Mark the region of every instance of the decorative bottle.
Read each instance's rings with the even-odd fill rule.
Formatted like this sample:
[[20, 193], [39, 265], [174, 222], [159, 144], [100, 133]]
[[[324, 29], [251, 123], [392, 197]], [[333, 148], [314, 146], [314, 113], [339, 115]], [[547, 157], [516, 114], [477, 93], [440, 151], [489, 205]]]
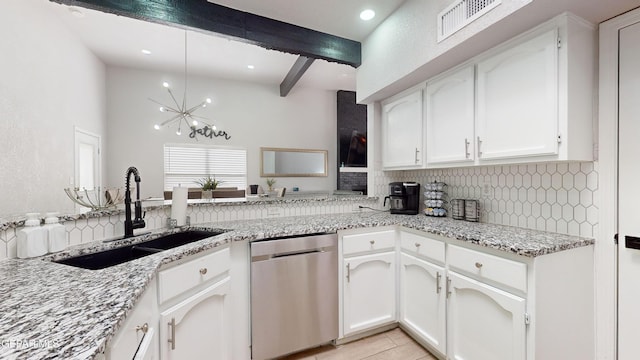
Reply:
[[47, 213], [45, 218], [45, 222], [44, 229], [47, 234], [48, 242], [48, 252], [52, 253], [61, 251], [65, 249], [67, 244], [66, 234], [66, 230], [64, 226], [58, 222], [59, 220], [56, 213]]
[[17, 233], [17, 254], [18, 258], [27, 258], [45, 255], [48, 251], [47, 235], [45, 229], [40, 226], [39, 213], [28, 213], [24, 228], [20, 229]]

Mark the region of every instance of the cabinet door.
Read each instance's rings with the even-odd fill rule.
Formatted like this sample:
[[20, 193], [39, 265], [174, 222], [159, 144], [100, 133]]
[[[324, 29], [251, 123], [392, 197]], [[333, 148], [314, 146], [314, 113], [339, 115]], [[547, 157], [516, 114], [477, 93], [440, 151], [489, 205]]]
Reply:
[[525, 299], [519, 297], [455, 273], [450, 271], [447, 278], [448, 310], [448, 321], [447, 328], [448, 358], [459, 360], [524, 360], [526, 356], [526, 348]]
[[427, 83], [425, 94], [427, 164], [435, 164], [457, 162], [473, 162], [475, 157], [474, 144], [474, 66], [469, 66], [441, 79]]
[[477, 79], [478, 155], [481, 160], [485, 160], [544, 155], [554, 155], [558, 153], [558, 57], [557, 30], [552, 30], [481, 62], [477, 66]]
[[442, 353], [446, 354], [446, 298], [444, 288], [444, 268], [407, 254], [402, 253], [400, 271], [400, 322], [409, 328], [423, 340]]
[[155, 305], [156, 288], [152, 283], [145, 291], [120, 328], [110, 342], [107, 351], [107, 359], [113, 360], [124, 359], [152, 359], [157, 357], [157, 330], [156, 326], [157, 314], [157, 308]]
[[343, 282], [343, 332], [345, 336], [358, 332], [396, 321], [396, 292], [395, 279], [396, 269], [395, 251], [382, 253], [359, 256], [343, 259], [345, 278]]
[[231, 358], [228, 349], [229, 320], [226, 314], [226, 296], [229, 291], [229, 283], [230, 277], [227, 277], [161, 313], [160, 320], [160, 337], [161, 359], [165, 360], [198, 359], [208, 358], [213, 359], [226, 359]]
[[138, 350], [132, 360], [152, 360], [157, 359], [156, 353], [157, 343], [157, 336], [155, 328], [149, 328], [147, 331], [143, 340], [140, 344]]
[[412, 168], [421, 167], [423, 163], [423, 124], [422, 89], [416, 92], [383, 106], [383, 131], [382, 135], [383, 141], [383, 166], [386, 168]]

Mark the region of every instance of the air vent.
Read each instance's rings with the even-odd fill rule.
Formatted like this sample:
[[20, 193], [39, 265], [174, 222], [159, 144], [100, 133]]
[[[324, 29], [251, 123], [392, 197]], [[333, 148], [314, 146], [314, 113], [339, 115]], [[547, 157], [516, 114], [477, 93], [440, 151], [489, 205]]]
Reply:
[[438, 37], [437, 41], [440, 42], [489, 11], [501, 3], [501, 0], [457, 0], [438, 15]]

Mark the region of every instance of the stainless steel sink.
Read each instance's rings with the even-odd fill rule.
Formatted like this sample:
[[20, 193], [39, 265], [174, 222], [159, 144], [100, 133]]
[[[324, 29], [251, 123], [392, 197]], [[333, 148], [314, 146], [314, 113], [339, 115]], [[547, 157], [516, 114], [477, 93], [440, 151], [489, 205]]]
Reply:
[[222, 234], [224, 231], [189, 230], [184, 232], [174, 233], [131, 245], [111, 249], [94, 253], [53, 261], [61, 264], [93, 270], [103, 269], [147, 256], [153, 254], [201, 240], [210, 237]]

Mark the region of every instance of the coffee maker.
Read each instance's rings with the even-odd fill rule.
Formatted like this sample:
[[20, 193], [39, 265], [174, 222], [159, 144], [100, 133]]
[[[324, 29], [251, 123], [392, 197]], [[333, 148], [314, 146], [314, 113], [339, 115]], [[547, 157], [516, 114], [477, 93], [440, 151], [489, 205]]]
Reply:
[[385, 197], [383, 206], [386, 206], [387, 200], [390, 200], [390, 214], [399, 214], [416, 215], [419, 211], [419, 196], [420, 184], [413, 182], [393, 182], [389, 184], [390, 191], [390, 195]]

